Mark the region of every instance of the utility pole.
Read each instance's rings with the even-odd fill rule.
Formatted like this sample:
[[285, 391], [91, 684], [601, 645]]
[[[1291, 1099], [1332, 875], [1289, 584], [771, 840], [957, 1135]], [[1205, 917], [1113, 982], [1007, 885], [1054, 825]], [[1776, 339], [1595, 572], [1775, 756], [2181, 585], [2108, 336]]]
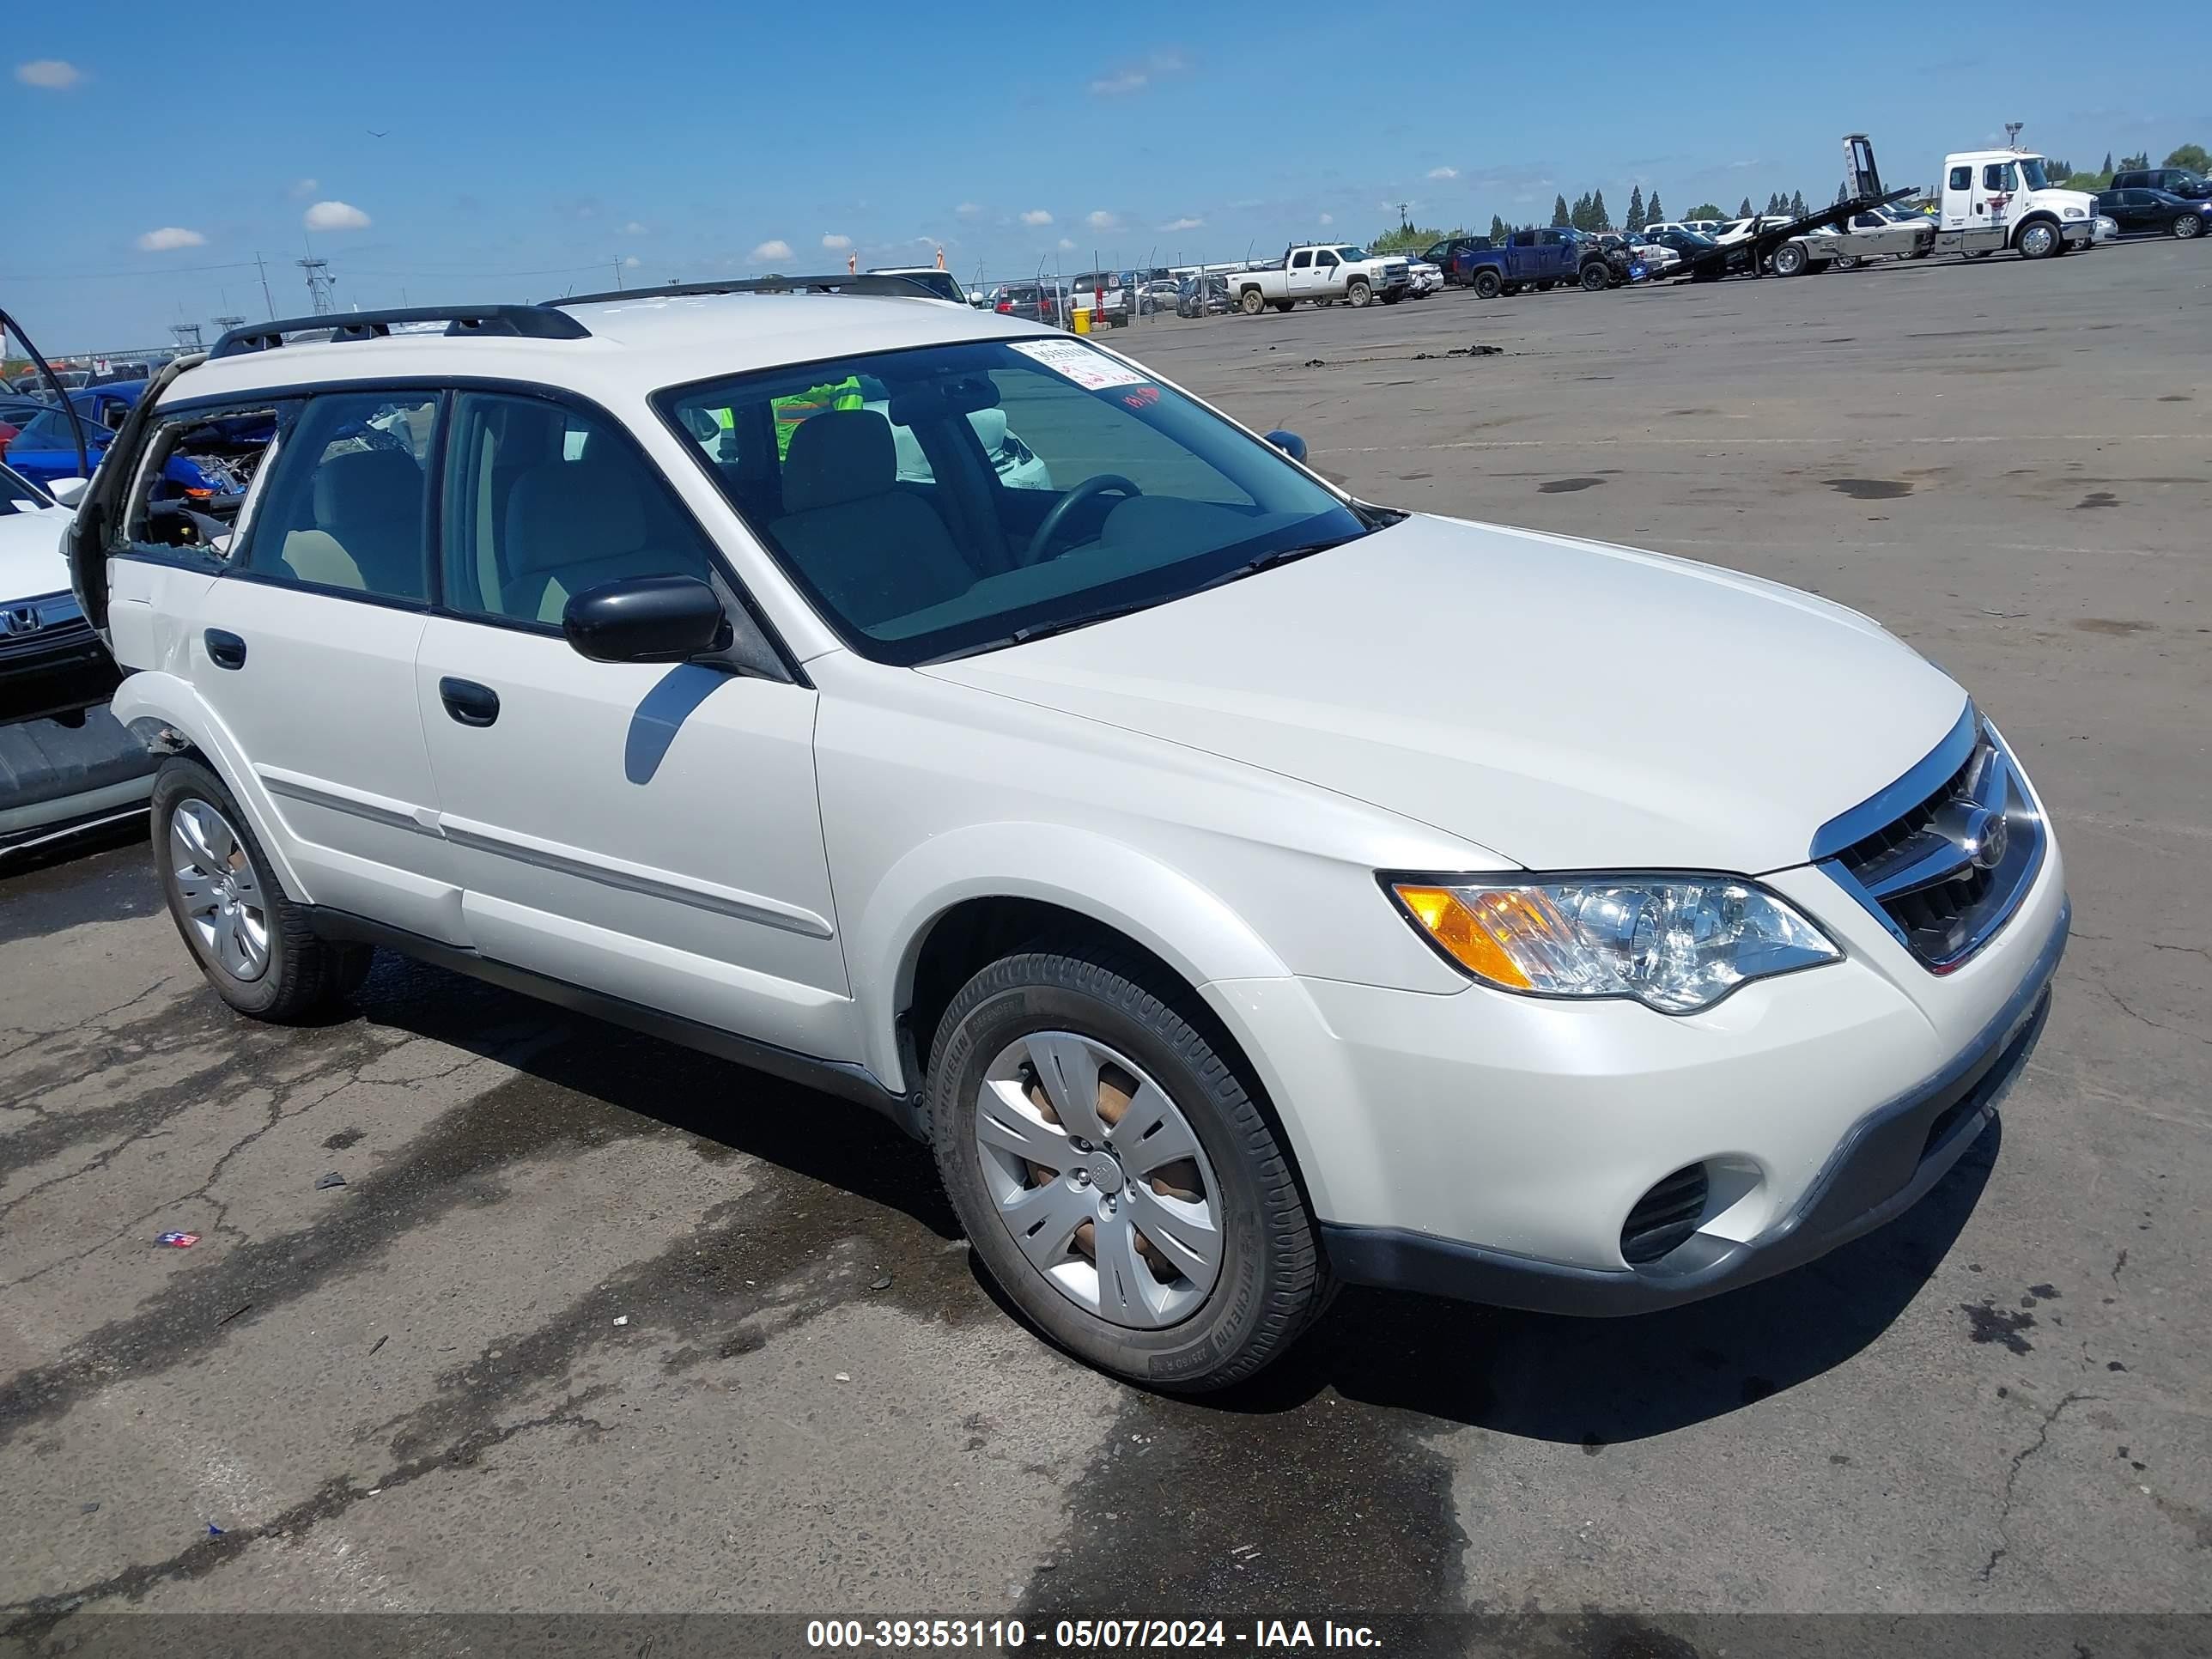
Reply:
[[617, 282], [617, 287], [619, 292], [623, 287], [622, 271], [622, 265], [620, 258], [617, 258], [611, 261]]
[[329, 274], [328, 260], [319, 258], [305, 258], [294, 262], [303, 270], [311, 297], [313, 314], [319, 316], [332, 313], [336, 308], [331, 289], [336, 279]]
[[255, 261], [264, 297], [264, 303], [267, 308], [269, 320], [275, 320], [273, 302], [266, 277], [265, 265], [262, 257], [257, 250], [255, 256]]

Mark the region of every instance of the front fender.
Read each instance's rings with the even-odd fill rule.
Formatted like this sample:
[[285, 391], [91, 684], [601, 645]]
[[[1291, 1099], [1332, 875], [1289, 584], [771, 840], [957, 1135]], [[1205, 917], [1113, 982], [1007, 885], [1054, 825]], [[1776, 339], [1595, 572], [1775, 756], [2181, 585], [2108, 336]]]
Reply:
[[150, 748], [162, 748], [167, 732], [193, 748], [221, 778], [247, 818], [255, 840], [271, 863], [286, 895], [304, 904], [315, 902], [310, 890], [285, 852], [286, 842], [273, 804], [229, 730], [188, 680], [164, 671], [147, 670], [126, 675], [110, 702], [111, 714]]
[[895, 1089], [906, 1087], [896, 1029], [897, 1016], [911, 1000], [916, 962], [932, 923], [962, 901], [985, 897], [1018, 898], [1050, 903], [1113, 927], [1161, 957], [1194, 987], [1218, 979], [1266, 979], [1286, 976], [1290, 971], [1273, 950], [1220, 897], [1182, 872], [1124, 843], [1072, 827], [1031, 823], [979, 825], [931, 837], [891, 866], [847, 923], [847, 951], [869, 1070]]

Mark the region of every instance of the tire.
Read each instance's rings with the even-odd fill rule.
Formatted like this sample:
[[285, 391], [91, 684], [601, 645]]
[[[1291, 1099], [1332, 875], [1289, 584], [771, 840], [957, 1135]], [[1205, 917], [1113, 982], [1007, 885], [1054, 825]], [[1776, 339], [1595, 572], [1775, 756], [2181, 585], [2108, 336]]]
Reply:
[[1771, 258], [1771, 270], [1778, 277], [1793, 277], [1804, 272], [1808, 263], [1808, 256], [1804, 247], [1796, 242], [1788, 242], [1777, 248]]
[[173, 757], [156, 776], [150, 802], [152, 848], [163, 894], [173, 922], [214, 991], [235, 1011], [264, 1021], [290, 1024], [319, 1015], [360, 986], [372, 962], [369, 946], [328, 943], [312, 933], [306, 910], [285, 895], [245, 815], [216, 774], [196, 759]]
[[1838, 270], [1852, 270], [1859, 269], [1863, 262], [1859, 256], [1843, 255], [1836, 258], [1832, 262], [1832, 268]]
[[1355, 279], [1347, 285], [1346, 298], [1352, 308], [1364, 308], [1370, 303], [1373, 296], [1370, 284], [1364, 280]]
[[1534, 284], [1535, 289], [1540, 293], [1551, 291], [1554, 285], [1554, 279], [1538, 279]]
[[2172, 234], [2176, 239], [2185, 240], [2193, 239], [2203, 234], [2203, 216], [2194, 213], [2178, 215], [2171, 228]]
[[1579, 284], [1583, 291], [1593, 293], [1604, 291], [1611, 286], [1610, 272], [1602, 262], [1593, 261], [1583, 267], [1579, 274]]
[[1275, 302], [1275, 309], [1279, 313], [1287, 313], [1294, 309], [1295, 301], [1282, 301]]
[[2060, 235], [2056, 227], [2045, 221], [2033, 220], [2022, 228], [2014, 245], [2023, 259], [2040, 259], [2051, 257], [2060, 245]]
[[1384, 305], [1395, 305], [1407, 296], [1404, 289], [1387, 291], [1377, 296]]
[[1239, 300], [1240, 309], [1246, 316], [1258, 316], [1265, 307], [1266, 303], [1260, 289], [1256, 288], [1248, 288], [1241, 293]]
[[[981, 970], [952, 1001], [939, 1027], [927, 1084], [928, 1130], [946, 1191], [980, 1261], [1039, 1331], [1087, 1363], [1146, 1386], [1195, 1394], [1250, 1376], [1288, 1348], [1329, 1300], [1328, 1270], [1286, 1155], [1242, 1079], [1205, 1035], [1202, 1006], [1184, 987], [1158, 982], [1158, 971], [1109, 944], [1073, 937], [1042, 939]], [[1103, 1125], [1110, 1103], [1141, 1098], [1129, 1085], [1151, 1084], [1198, 1155], [1165, 1166], [1172, 1191], [1199, 1194], [1195, 1205], [1162, 1206], [1160, 1176], [1121, 1175], [1120, 1161], [1139, 1147], [1080, 1149], [1038, 1079], [1038, 1056], [1066, 1055], [1079, 1083], [1060, 1099], [1083, 1100]], [[1147, 1213], [1169, 1217], [1194, 1209], [1212, 1225], [1188, 1228], [1188, 1237], [1212, 1248], [1212, 1280], [1202, 1290], [1176, 1267], [1172, 1281], [1159, 1277], [1160, 1247], [1131, 1249]], [[1018, 1224], [1002, 1209], [1034, 1194], [1059, 1195], [1030, 1204], [1048, 1231], [1074, 1232], [1041, 1248], [1017, 1243]], [[1109, 1279], [1095, 1265], [1102, 1249], [1126, 1271]], [[1070, 1162], [1048, 1167], [1024, 1156], [1034, 1149]], [[1109, 1317], [1116, 1285], [1131, 1287]], [[1113, 1192], [1129, 1213], [1115, 1222]], [[1081, 1243], [1090, 1228], [1090, 1264]]]
[[1474, 273], [1470, 284], [1477, 296], [1486, 300], [1498, 297], [1502, 290], [1502, 278], [1494, 268], [1485, 266]]

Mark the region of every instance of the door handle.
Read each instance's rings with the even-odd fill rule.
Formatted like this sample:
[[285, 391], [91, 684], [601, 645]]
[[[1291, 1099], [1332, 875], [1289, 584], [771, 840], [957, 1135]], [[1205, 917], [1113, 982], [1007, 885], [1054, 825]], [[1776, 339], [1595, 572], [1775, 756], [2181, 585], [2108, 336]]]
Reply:
[[489, 687], [465, 679], [447, 677], [439, 681], [440, 696], [449, 715], [460, 725], [483, 728], [495, 722], [501, 708], [497, 694]]
[[246, 659], [247, 648], [246, 642], [238, 635], [221, 629], [210, 629], [204, 631], [204, 639], [209, 657], [216, 666], [228, 670], [242, 668]]

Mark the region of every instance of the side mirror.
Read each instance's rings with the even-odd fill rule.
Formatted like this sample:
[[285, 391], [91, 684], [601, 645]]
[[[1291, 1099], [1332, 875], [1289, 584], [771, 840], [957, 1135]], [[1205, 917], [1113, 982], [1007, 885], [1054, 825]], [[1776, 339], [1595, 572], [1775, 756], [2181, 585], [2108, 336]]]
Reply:
[[1265, 434], [1267, 441], [1273, 445], [1291, 459], [1302, 462], [1307, 459], [1308, 447], [1301, 436], [1287, 430], [1277, 429]]
[[88, 486], [88, 479], [73, 477], [53, 480], [47, 486], [48, 492], [58, 504], [64, 507], [74, 507], [79, 505]]
[[688, 576], [657, 576], [626, 579], [587, 589], [568, 600], [562, 617], [563, 634], [574, 649], [589, 659], [605, 662], [678, 663], [728, 645], [732, 634], [719, 599], [707, 582]]

